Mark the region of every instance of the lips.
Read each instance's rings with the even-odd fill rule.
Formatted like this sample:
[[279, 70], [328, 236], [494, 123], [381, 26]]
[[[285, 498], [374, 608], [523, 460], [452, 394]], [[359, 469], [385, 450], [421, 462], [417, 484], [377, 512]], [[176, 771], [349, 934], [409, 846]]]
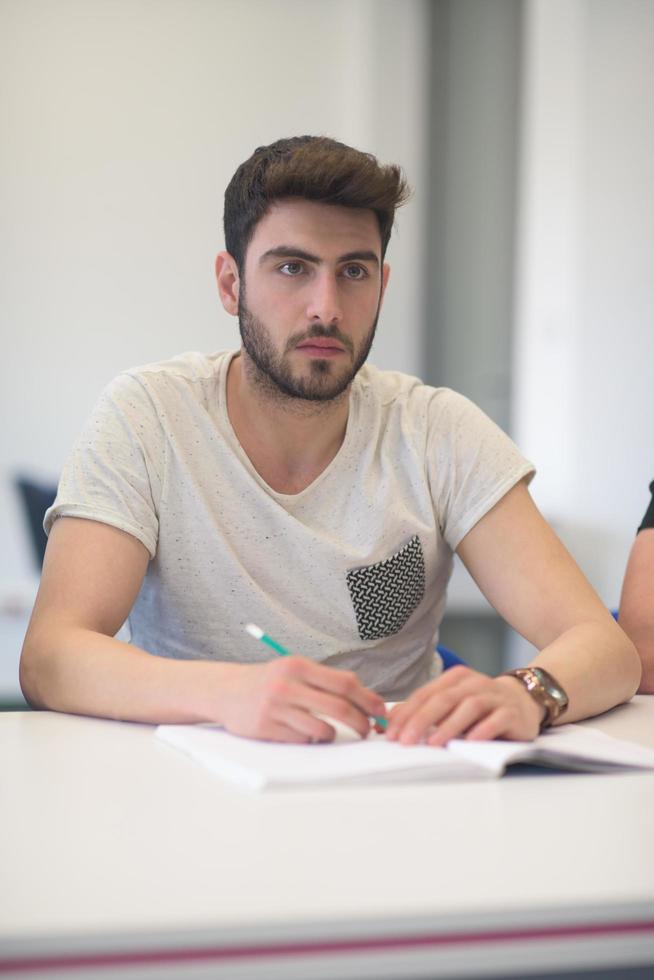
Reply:
[[344, 352], [344, 348], [338, 342], [328, 338], [310, 338], [297, 345], [297, 349], [302, 349], [337, 353]]

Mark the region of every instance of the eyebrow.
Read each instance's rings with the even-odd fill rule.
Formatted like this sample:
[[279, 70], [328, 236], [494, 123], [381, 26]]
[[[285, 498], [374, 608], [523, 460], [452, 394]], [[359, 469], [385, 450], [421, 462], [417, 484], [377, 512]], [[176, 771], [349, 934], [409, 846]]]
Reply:
[[[268, 258], [297, 258], [313, 264], [320, 264], [323, 260], [318, 256], [308, 252], [306, 250], [290, 245], [281, 245], [268, 250], [260, 257], [259, 264], [263, 264]], [[338, 257], [338, 263], [358, 260], [371, 262], [379, 267], [379, 259], [375, 252], [371, 250], [356, 250], [344, 254]]]

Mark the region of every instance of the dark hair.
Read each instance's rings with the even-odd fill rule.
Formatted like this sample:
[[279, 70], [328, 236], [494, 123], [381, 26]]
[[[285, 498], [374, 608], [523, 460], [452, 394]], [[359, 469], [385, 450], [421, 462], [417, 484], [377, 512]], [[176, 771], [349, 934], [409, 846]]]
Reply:
[[378, 219], [384, 256], [390, 237], [396, 208], [405, 203], [411, 192], [400, 167], [393, 165], [382, 166], [372, 154], [362, 152], [330, 138], [305, 135], [281, 139], [268, 146], [259, 147], [235, 172], [225, 192], [224, 227], [226, 248], [241, 270], [247, 248], [256, 227], [274, 201], [294, 197], [329, 204], [373, 210]]

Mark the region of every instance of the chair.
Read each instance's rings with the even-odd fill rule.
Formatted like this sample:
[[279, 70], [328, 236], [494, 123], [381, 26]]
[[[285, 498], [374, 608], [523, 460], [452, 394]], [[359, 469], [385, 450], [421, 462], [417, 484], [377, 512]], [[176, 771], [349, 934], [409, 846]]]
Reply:
[[443, 663], [443, 670], [447, 670], [451, 667], [458, 665], [468, 666], [465, 661], [447, 648], [439, 644], [436, 648], [437, 653], [440, 655]]
[[[444, 646], [439, 644], [436, 648], [437, 653], [441, 656], [444, 671], [454, 666], [458, 665], [469, 666], [466, 662], [457, 655]], [[618, 621], [618, 609], [612, 609], [611, 614], [616, 621]]]
[[57, 491], [56, 486], [38, 483], [24, 476], [18, 476], [14, 481], [22, 503], [25, 516], [28, 524], [34, 559], [39, 572], [42, 566], [47, 540], [43, 527], [43, 520], [46, 510], [53, 504]]

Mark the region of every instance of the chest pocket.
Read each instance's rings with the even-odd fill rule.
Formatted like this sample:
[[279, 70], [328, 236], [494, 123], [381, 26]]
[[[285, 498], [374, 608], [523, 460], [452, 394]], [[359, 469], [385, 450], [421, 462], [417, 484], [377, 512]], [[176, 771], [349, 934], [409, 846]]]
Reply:
[[414, 535], [407, 544], [388, 558], [374, 564], [350, 570], [347, 574], [347, 584], [355, 613], [359, 636], [363, 640], [378, 640], [397, 633], [405, 624], [424, 596], [425, 590], [425, 571], [424, 556], [418, 535]]

